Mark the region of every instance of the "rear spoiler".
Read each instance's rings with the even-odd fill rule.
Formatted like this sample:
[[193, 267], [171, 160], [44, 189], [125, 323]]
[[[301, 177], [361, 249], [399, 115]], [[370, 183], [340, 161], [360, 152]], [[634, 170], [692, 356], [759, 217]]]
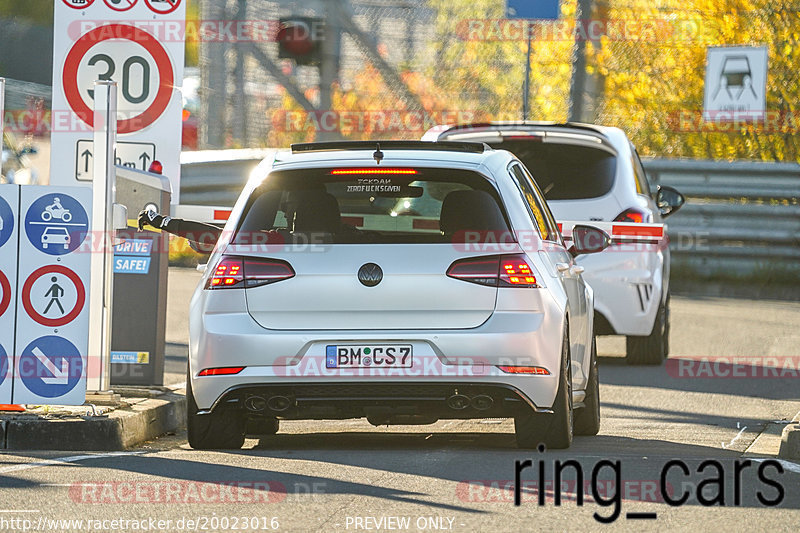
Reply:
[[572, 230], [575, 225], [583, 225], [595, 227], [604, 231], [610, 236], [612, 245], [617, 244], [627, 244], [631, 243], [642, 244], [652, 244], [657, 245], [663, 242], [666, 243], [669, 241], [665, 237], [664, 224], [651, 224], [616, 222], [586, 221], [559, 221], [558, 226], [565, 241], [572, 241]]

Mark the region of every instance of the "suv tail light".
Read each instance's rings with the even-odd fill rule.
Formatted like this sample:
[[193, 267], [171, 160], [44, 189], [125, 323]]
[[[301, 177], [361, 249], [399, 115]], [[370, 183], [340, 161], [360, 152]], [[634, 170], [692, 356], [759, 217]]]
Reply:
[[252, 288], [276, 282], [294, 277], [295, 273], [290, 264], [282, 260], [272, 259], [249, 258], [234, 256], [224, 256], [216, 268], [212, 276], [208, 278], [205, 289], [240, 288]]
[[464, 259], [456, 261], [448, 269], [446, 276], [473, 283], [496, 287], [517, 287], [536, 288], [540, 287], [535, 272], [528, 262], [526, 256], [522, 254], [513, 254], [515, 255], [488, 256]]
[[624, 211], [617, 216], [614, 220], [615, 222], [638, 223], [648, 223], [652, 222], [652, 215], [649, 213], [636, 208], [632, 208]]

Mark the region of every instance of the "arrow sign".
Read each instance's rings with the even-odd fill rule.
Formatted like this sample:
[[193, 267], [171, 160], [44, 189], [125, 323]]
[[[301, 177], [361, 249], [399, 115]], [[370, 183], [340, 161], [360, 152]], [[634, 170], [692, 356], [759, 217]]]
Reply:
[[81, 157], [84, 158], [84, 172], [87, 173], [89, 172], [89, 161], [92, 156], [92, 153], [87, 149], [81, 153]]
[[67, 359], [61, 359], [61, 370], [57, 369], [55, 364], [37, 347], [36, 347], [31, 351], [36, 358], [54, 377], [50, 378], [45, 377], [41, 377], [42, 382], [49, 385], [67, 385], [69, 378], [69, 365]]
[[[115, 159], [117, 165], [132, 168], [140, 168], [146, 171], [149, 163], [156, 159], [156, 148], [154, 143], [144, 142], [118, 141], [116, 146]], [[76, 144], [76, 159], [75, 178], [82, 181], [93, 181], [93, 166], [90, 161], [93, 156], [93, 141], [88, 139], [81, 139]]]

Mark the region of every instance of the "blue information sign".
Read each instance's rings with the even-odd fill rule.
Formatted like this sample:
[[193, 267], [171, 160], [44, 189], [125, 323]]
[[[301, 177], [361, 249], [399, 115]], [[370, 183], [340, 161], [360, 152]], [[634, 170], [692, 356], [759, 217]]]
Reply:
[[507, 17], [517, 19], [544, 19], [557, 20], [559, 17], [559, 0], [507, 0]]
[[2, 345], [0, 345], [0, 386], [4, 381], [8, 371], [8, 358], [6, 353]]
[[66, 395], [80, 382], [83, 375], [84, 365], [81, 355], [76, 347], [69, 341], [61, 337], [51, 335], [38, 338], [29, 344], [23, 351], [19, 360], [19, 375], [26, 387], [36, 395], [47, 398], [55, 398]]
[[45, 194], [33, 202], [27, 212], [25, 219], [25, 230], [28, 238], [34, 247], [45, 253], [52, 255], [63, 255], [71, 252], [78, 248], [86, 237], [89, 227], [88, 217], [85, 209], [79, 202], [69, 195], [60, 193]]

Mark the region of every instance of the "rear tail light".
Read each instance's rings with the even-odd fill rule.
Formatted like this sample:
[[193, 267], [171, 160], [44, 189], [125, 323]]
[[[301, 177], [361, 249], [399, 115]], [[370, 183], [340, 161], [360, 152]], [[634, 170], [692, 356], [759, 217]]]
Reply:
[[220, 367], [216, 368], [211, 368], [205, 369], [199, 372], [198, 376], [205, 376], [228, 375], [234, 375], [239, 373], [246, 367]]
[[248, 258], [233, 256], [224, 256], [216, 268], [212, 276], [208, 278], [205, 288], [210, 289], [235, 288], [252, 288], [291, 278], [296, 274], [291, 266], [285, 261], [274, 259]]
[[529, 366], [498, 366], [499, 369], [506, 373], [513, 374], [519, 374], [542, 375], [550, 375], [550, 373], [547, 369], [543, 367]]
[[537, 281], [536, 274], [528, 262], [526, 256], [522, 254], [513, 254], [515, 255], [488, 256], [459, 260], [455, 262], [448, 268], [447, 276], [461, 280], [488, 286], [501, 287], [520, 287], [535, 288], [540, 287]]
[[632, 208], [624, 211], [617, 216], [614, 220], [616, 222], [639, 223], [648, 223], [652, 222], [652, 214], [636, 208]]

